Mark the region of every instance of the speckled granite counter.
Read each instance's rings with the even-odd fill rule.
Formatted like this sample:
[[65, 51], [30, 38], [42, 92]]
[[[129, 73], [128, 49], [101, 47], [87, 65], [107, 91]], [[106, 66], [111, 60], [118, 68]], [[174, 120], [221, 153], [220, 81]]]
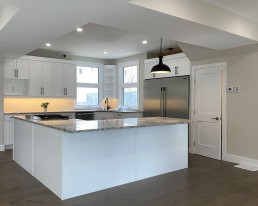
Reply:
[[66, 132], [72, 133], [81, 132], [90, 132], [104, 130], [111, 130], [142, 127], [160, 126], [164, 125], [181, 124], [190, 123], [190, 121], [185, 119], [170, 118], [164, 117], [156, 117], [134, 118], [116, 119], [100, 120], [96, 120], [88, 121], [76, 119], [62, 120], [57, 120], [41, 121], [30, 119], [26, 119], [25, 116], [18, 116], [14, 118], [17, 118], [26, 121], [52, 128]]
[[77, 109], [73, 110], [59, 111], [38, 112], [6, 112], [3, 114], [8, 115], [19, 115], [32, 114], [30, 115], [37, 114], [49, 114], [47, 113], [51, 114], [64, 113], [74, 113], [78, 112], [76, 113], [85, 112], [105, 112], [122, 113], [141, 113], [144, 111], [130, 110], [121, 111], [110, 109], [112, 110], [101, 110], [97, 109], [93, 110], [82, 110]]

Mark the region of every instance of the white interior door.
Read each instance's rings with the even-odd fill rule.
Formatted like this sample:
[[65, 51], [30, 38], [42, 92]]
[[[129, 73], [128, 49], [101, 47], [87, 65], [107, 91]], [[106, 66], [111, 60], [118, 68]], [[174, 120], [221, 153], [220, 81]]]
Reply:
[[195, 133], [195, 145], [196, 153], [201, 155], [216, 159], [221, 159], [221, 82], [221, 67], [211, 67], [207, 68], [199, 69], [195, 70]]

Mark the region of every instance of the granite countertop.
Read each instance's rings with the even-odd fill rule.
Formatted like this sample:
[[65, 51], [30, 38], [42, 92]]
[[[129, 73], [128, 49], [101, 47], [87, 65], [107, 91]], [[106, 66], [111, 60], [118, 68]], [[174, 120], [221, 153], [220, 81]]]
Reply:
[[59, 130], [66, 132], [72, 133], [81, 132], [89, 132], [105, 130], [111, 130], [142, 127], [160, 126], [164, 125], [183, 124], [190, 123], [190, 120], [186, 119], [182, 119], [163, 117], [153, 117], [131, 118], [119, 119], [97, 120], [93, 120], [89, 121], [76, 119], [62, 120], [46, 120], [42, 121], [30, 119], [28, 119], [24, 116], [17, 116], [13, 118], [15, 118], [26, 121], [41, 125]]
[[121, 111], [115, 110], [97, 110], [99, 109], [93, 110], [80, 110], [74, 109], [76, 110], [62, 111], [58, 111], [42, 112], [18, 112], [6, 113], [3, 114], [7, 115], [18, 115], [33, 114], [31, 115], [36, 114], [49, 114], [64, 113], [68, 113], [85, 112], [107, 112], [124, 113], [142, 113], [142, 111], [130, 110]]

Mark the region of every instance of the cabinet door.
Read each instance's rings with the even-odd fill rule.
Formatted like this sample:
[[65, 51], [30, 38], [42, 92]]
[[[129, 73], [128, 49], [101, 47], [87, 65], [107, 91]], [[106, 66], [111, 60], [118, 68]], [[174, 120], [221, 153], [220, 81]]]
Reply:
[[42, 90], [42, 62], [40, 61], [30, 61], [30, 75], [29, 88], [29, 92], [30, 96], [41, 96]]
[[151, 62], [145, 63], [145, 79], [151, 79], [155, 78], [156, 75], [151, 73], [151, 69], [154, 68], [152, 67], [158, 64], [158, 61], [154, 61], [156, 62]]
[[43, 62], [42, 77], [43, 97], [44, 96], [54, 96], [54, 73], [55, 63], [49, 62]]
[[8, 58], [4, 58], [4, 78], [16, 78], [16, 59]]
[[65, 84], [64, 77], [65, 79], [64, 68], [64, 64], [59, 63], [55, 63], [54, 74], [54, 78], [55, 92], [55, 96], [61, 97], [65, 96]]
[[17, 78], [20, 79], [29, 79], [29, 60], [19, 59], [17, 59], [17, 64], [16, 62], [17, 66], [16, 64], [17, 68]]
[[13, 143], [14, 129], [13, 124], [13, 120], [9, 120], [11, 121], [4, 121], [4, 145], [12, 145]]
[[191, 62], [190, 61], [187, 57], [181, 57], [183, 58], [178, 58], [177, 61], [177, 66], [178, 66], [177, 70], [178, 70], [176, 75], [178, 76], [189, 75], [190, 75]]
[[66, 92], [66, 96], [71, 97], [75, 97], [76, 95], [76, 65], [66, 64], [65, 65], [65, 84]]

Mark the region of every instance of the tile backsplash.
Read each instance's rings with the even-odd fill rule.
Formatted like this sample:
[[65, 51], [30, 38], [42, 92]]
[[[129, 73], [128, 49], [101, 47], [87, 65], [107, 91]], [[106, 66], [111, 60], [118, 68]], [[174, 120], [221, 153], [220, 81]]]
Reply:
[[48, 109], [47, 111], [51, 112], [62, 111], [66, 111], [73, 110], [74, 108], [74, 101], [73, 99], [53, 98], [4, 98], [4, 113], [10, 113], [29, 112], [43, 112], [44, 108], [40, 106], [43, 102], [49, 102]]

